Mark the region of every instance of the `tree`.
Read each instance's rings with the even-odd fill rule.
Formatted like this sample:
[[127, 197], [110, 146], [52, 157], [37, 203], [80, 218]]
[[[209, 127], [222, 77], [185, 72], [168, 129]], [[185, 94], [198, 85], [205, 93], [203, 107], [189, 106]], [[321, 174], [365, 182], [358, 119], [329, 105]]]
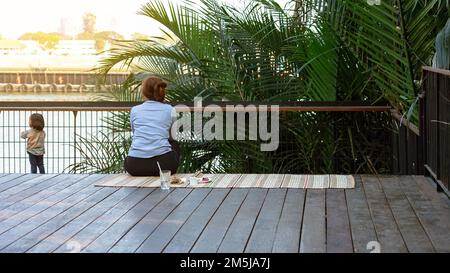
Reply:
[[79, 33], [76, 37], [77, 40], [93, 40], [95, 39], [95, 35], [94, 33], [82, 32], [83, 33]]
[[[353, 66], [352, 72], [339, 78], [356, 84], [337, 90], [337, 68], [336, 39], [328, 27], [317, 20], [315, 30], [293, 25], [293, 20], [289, 14], [270, 2], [251, 2], [244, 10], [238, 10], [231, 6], [222, 6], [214, 0], [203, 0], [201, 9], [195, 10], [186, 5], [177, 6], [159, 1], [151, 1], [142, 8], [140, 13], [162, 24], [166, 29], [164, 37], [154, 37], [147, 40], [125, 41], [120, 43], [110, 51], [110, 56], [102, 60], [99, 72], [106, 73], [117, 64], [124, 64], [141, 72], [130, 81], [131, 90], [136, 90], [141, 78], [147, 74], [157, 75], [171, 83], [167, 97], [171, 102], [191, 101], [199, 94], [208, 100], [251, 101], [271, 101], [334, 100], [338, 97], [358, 97], [359, 88], [367, 79], [363, 73]], [[190, 172], [200, 169], [209, 172], [301, 172], [330, 173], [333, 169], [333, 154], [336, 149], [332, 129], [329, 125], [331, 116], [293, 113], [281, 119], [280, 134], [296, 143], [308, 143], [292, 149], [282, 148], [277, 152], [269, 153], [260, 152], [260, 143], [248, 141], [234, 142], [211, 142], [195, 141], [183, 146], [183, 161], [179, 172]], [[129, 131], [128, 114], [114, 116], [116, 124], [123, 124], [120, 130]], [[114, 162], [119, 162], [125, 154], [110, 152], [115, 155]], [[85, 168], [94, 161], [79, 164], [80, 168]], [[103, 148], [111, 150], [111, 145]]]
[[39, 45], [43, 48], [48, 50], [51, 49], [55, 48], [59, 41], [65, 39], [69, 39], [72, 37], [64, 35], [63, 35], [59, 33], [54, 33], [34, 32], [35, 33], [30, 32], [24, 34], [19, 37], [19, 40], [32, 40], [37, 41]]
[[112, 31], [101, 31], [103, 32], [99, 32], [95, 33], [94, 38], [96, 42], [96, 48], [99, 52], [104, 50], [105, 48], [106, 43], [111, 43], [115, 41], [116, 40], [123, 40], [124, 38], [122, 35], [116, 32]]
[[83, 30], [85, 33], [89, 33], [93, 34], [95, 31], [96, 17], [94, 14], [90, 13], [85, 13], [83, 16]]
[[[197, 94], [212, 101], [309, 101], [362, 100], [370, 102], [387, 101], [404, 114], [412, 107], [419, 89], [421, 65], [430, 64], [434, 51], [434, 41], [438, 31], [444, 26], [448, 16], [447, 8], [439, 1], [398, 0], [382, 1], [382, 5], [368, 5], [366, 1], [356, 0], [341, 1], [329, 0], [297, 0], [297, 12], [294, 17], [272, 0], [254, 0], [243, 9], [220, 4], [215, 0], [202, 0], [200, 9], [193, 9], [187, 5], [176, 5], [158, 0], [152, 0], [141, 8], [140, 13], [164, 25], [165, 37], [120, 42], [101, 62], [98, 71], [105, 74], [118, 63], [140, 72], [132, 76], [127, 86], [137, 91], [141, 80], [147, 74], [157, 75], [170, 83], [167, 98], [171, 102], [192, 101]], [[194, 142], [183, 148], [183, 161], [179, 171], [192, 172], [200, 169], [213, 172], [228, 172], [335, 173], [333, 158], [352, 157], [347, 161], [358, 166], [354, 169], [349, 168], [346, 172], [371, 172], [390, 167], [374, 138], [367, 138], [361, 130], [390, 129], [389, 120], [377, 119], [369, 126], [363, 122], [370, 122], [369, 118], [350, 120], [339, 125], [332, 115], [320, 114], [291, 113], [280, 117], [280, 135], [292, 141], [291, 146], [271, 154], [261, 153], [257, 142]], [[110, 124], [123, 124], [120, 129], [112, 127], [114, 131], [130, 131], [127, 113], [113, 117]], [[116, 158], [110, 162], [119, 162], [125, 154], [110, 152]]]
[[416, 104], [420, 90], [422, 66], [430, 65], [435, 51], [434, 41], [438, 31], [442, 29], [448, 19], [448, 7], [440, 1], [395, 0], [387, 1], [381, 1], [381, 5], [374, 5], [370, 6], [364, 1], [353, 0], [349, 1], [317, 0], [308, 0], [322, 7], [320, 11], [338, 36], [343, 45], [351, 49], [352, 53], [370, 73], [373, 83], [378, 90], [379, 96], [387, 99], [400, 112], [407, 114], [407, 118], [417, 123], [417, 109]]
[[119, 40], [123, 39], [123, 36], [116, 32], [112, 31], [107, 31], [95, 32], [96, 16], [91, 13], [87, 13], [83, 15], [83, 32], [78, 34], [76, 37], [79, 40], [95, 40], [95, 46], [97, 51], [100, 52], [104, 50], [106, 43], [110, 43], [115, 40]]

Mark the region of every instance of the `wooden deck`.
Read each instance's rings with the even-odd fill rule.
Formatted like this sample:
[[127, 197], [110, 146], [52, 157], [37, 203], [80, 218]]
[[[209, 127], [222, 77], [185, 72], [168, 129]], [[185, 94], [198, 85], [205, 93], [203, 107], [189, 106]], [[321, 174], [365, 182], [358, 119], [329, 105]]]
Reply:
[[356, 189], [346, 190], [339, 189], [317, 190], [289, 189], [200, 189], [178, 188], [165, 193], [158, 189], [144, 188], [113, 188], [93, 187], [94, 182], [101, 180], [105, 175], [42, 175], [0, 174], [0, 252], [218, 252], [369, 252], [368, 243], [372, 241], [379, 242], [381, 252], [450, 252], [450, 201], [437, 192], [431, 182], [420, 176], [356, 176]]

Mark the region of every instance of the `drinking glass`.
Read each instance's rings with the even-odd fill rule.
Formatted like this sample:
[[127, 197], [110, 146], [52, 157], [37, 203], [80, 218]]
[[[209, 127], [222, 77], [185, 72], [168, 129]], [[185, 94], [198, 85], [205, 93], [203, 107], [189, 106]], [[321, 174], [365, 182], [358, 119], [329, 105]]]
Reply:
[[162, 170], [160, 173], [161, 189], [165, 191], [169, 191], [170, 189], [170, 181], [171, 171], [169, 170]]

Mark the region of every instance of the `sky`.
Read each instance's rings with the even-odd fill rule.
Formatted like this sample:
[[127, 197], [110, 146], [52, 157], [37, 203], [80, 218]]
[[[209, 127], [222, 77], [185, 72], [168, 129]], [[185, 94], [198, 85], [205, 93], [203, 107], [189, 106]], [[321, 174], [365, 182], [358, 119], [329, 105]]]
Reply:
[[[158, 23], [154, 22], [150, 19], [137, 13], [141, 6], [149, 0], [0, 0], [2, 9], [0, 19], [0, 36], [9, 39], [16, 39], [26, 32], [34, 32], [38, 31], [49, 32], [58, 32], [64, 24], [66, 34], [72, 36], [82, 32], [82, 17], [84, 13], [89, 12], [96, 15], [96, 27], [97, 31], [110, 30], [116, 31], [129, 39], [133, 33], [137, 32], [148, 35], [156, 35], [160, 33]], [[236, 3], [243, 2], [240, 0], [222, 0], [227, 2]], [[286, 3], [289, 0], [276, 0], [282, 4]], [[180, 2], [183, 0], [171, 0], [174, 2]]]

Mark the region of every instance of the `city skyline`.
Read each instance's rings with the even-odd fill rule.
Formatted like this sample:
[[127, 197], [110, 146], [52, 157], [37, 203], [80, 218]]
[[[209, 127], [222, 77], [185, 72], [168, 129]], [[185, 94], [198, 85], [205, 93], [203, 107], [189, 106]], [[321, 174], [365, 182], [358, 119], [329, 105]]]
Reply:
[[115, 31], [123, 35], [128, 38], [134, 33], [142, 33], [148, 35], [154, 35], [159, 33], [157, 23], [141, 15], [137, 15], [139, 8], [148, 0], [130, 0], [126, 1], [112, 0], [88, 0], [74, 1], [42, 0], [38, 1], [26, 0], [15, 0], [4, 5], [5, 10], [4, 14], [0, 17], [0, 34], [3, 38], [10, 39], [17, 39], [26, 32], [59, 32], [63, 31], [67, 35], [74, 36], [83, 31], [82, 28], [83, 24], [82, 19], [83, 14], [88, 13], [92, 13], [96, 15], [96, 30], [100, 31], [109, 30]]
[[[0, 18], [0, 37], [7, 39], [17, 39], [26, 32], [64, 32], [64, 34], [71, 36], [75, 36], [81, 32], [83, 24], [82, 19], [83, 14], [88, 13], [92, 13], [96, 15], [96, 29], [99, 31], [114, 31], [120, 33], [126, 38], [131, 38], [134, 33], [141, 33], [147, 35], [156, 35], [160, 34], [158, 23], [149, 19], [144, 16], [137, 14], [143, 4], [147, 3], [149, 0], [129, 0], [125, 1], [115, 0], [81, 0], [77, 1], [65, 0], [42, 0], [38, 1], [32, 0], [14, 0], [3, 5], [5, 11]], [[242, 1], [234, 0], [221, 0], [224, 2], [235, 4], [242, 4]], [[276, 0], [283, 6], [290, 0]], [[184, 0], [171, 0], [175, 3], [180, 3]], [[190, 0], [194, 2], [198, 2], [201, 0]]]

